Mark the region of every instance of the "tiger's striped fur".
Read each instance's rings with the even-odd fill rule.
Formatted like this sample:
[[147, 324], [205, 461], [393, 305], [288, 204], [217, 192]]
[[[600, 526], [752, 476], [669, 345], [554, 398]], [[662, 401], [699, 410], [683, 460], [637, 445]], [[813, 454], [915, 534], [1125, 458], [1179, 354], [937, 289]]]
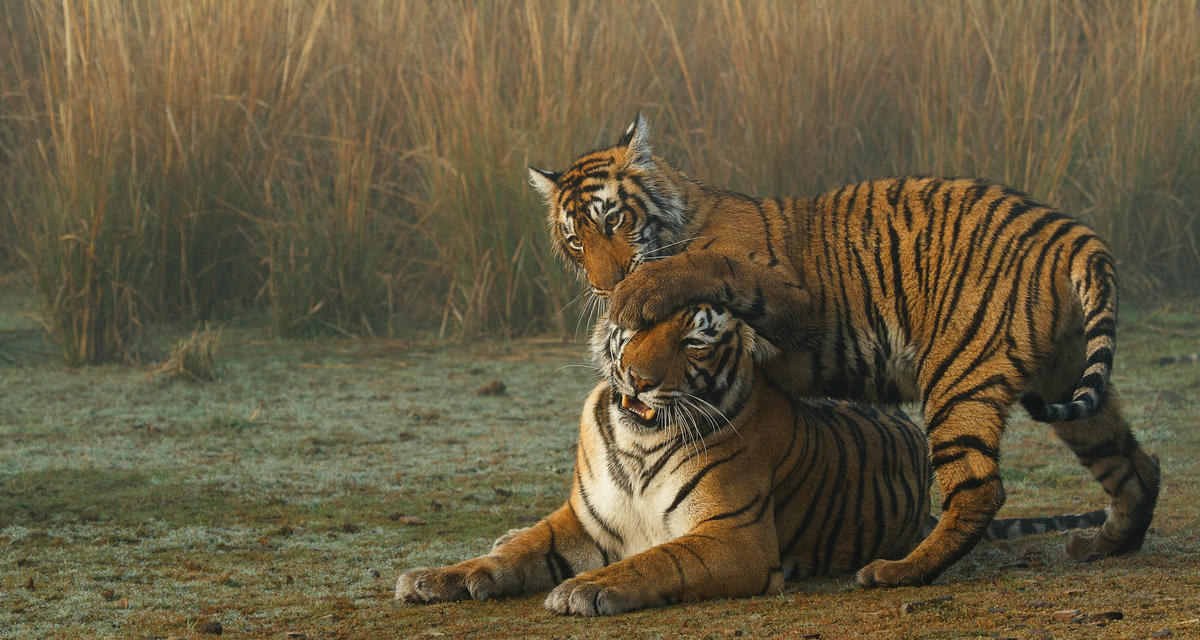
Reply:
[[609, 614], [684, 600], [778, 593], [787, 577], [853, 569], [877, 557], [900, 558], [919, 541], [929, 510], [929, 468], [922, 432], [902, 414], [839, 402], [790, 400], [770, 384], [760, 383], [755, 361], [773, 353], [773, 348], [727, 312], [705, 306], [676, 314], [659, 325], [638, 333], [599, 323], [595, 340], [601, 372], [606, 378], [590, 395], [583, 410], [573, 486], [566, 504], [537, 525], [505, 535], [489, 555], [444, 568], [411, 570], [398, 578], [396, 598], [418, 602], [521, 594], [553, 587], [545, 605], [558, 613]]
[[553, 245], [585, 276], [595, 294], [611, 299], [610, 315], [620, 326], [645, 328], [679, 308], [702, 301], [727, 305], [785, 352], [771, 367], [771, 380], [793, 395], [838, 397], [887, 403], [921, 401], [932, 459], [946, 512], [934, 533], [900, 562], [878, 561], [859, 573], [863, 585], [919, 584], [930, 581], [975, 545], [1005, 499], [999, 468], [999, 442], [1011, 407], [1020, 397], [1035, 419], [1049, 422], [1110, 496], [1110, 515], [1098, 535], [1073, 535], [1067, 550], [1078, 557], [1138, 550], [1152, 518], [1159, 488], [1159, 463], [1140, 448], [1120, 410], [1109, 380], [1114, 350], [1117, 303], [1114, 264], [1105, 244], [1089, 228], [1013, 190], [973, 179], [899, 178], [854, 184], [811, 199], [756, 198], [697, 183], [650, 153], [647, 123], [639, 116], [616, 146], [584, 155], [562, 174], [531, 170], [531, 181], [547, 200]]
[[[638, 333], [600, 322], [592, 344], [598, 367], [607, 379], [591, 392], [582, 415], [573, 486], [567, 504], [535, 526], [507, 533], [495, 542], [491, 554], [441, 569], [417, 569], [404, 573], [397, 581], [396, 599], [422, 602], [517, 595], [554, 587], [545, 604], [559, 613], [610, 614], [677, 601], [779, 592], [785, 578], [856, 569], [874, 558], [902, 558], [920, 539], [929, 516], [929, 468], [923, 433], [902, 413], [837, 401], [790, 399], [763, 378], [755, 362], [773, 356], [776, 349], [719, 306], [698, 305]], [[1083, 516], [1063, 517], [992, 522], [997, 539], [1087, 523]]]

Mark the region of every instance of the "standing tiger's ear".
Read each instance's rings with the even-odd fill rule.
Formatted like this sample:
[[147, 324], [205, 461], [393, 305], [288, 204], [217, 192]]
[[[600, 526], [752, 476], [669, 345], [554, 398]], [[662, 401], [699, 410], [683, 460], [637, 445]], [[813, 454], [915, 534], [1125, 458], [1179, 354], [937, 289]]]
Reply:
[[556, 183], [561, 174], [557, 172], [550, 171], [529, 167], [530, 184], [544, 197], [547, 202], [551, 202], [557, 190]]
[[644, 167], [653, 165], [652, 152], [648, 142], [650, 132], [648, 123], [639, 110], [634, 119], [618, 142], [618, 147], [626, 147], [626, 166], [640, 166]]

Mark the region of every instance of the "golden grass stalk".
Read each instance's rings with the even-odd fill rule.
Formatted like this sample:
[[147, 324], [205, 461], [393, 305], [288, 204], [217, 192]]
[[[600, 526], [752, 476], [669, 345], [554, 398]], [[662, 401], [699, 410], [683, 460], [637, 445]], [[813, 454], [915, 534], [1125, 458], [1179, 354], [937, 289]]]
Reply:
[[426, 2], [399, 0], [236, 3], [211, 0], [31, 0], [7, 4], [0, 20], [0, 53], [9, 72], [0, 76], [0, 161], [7, 165], [0, 198], [14, 234], [0, 248], [24, 253], [46, 303], [47, 323], [75, 362], [118, 356], [139, 323], [165, 317], [204, 318], [263, 303], [281, 332], [393, 333], [428, 325], [461, 336], [569, 329], [577, 324], [562, 308], [578, 289], [548, 251], [542, 205], [524, 182], [526, 164], [559, 170], [582, 151], [613, 142], [637, 109], [650, 116], [655, 150], [703, 181], [763, 195], [807, 195], [862, 179], [909, 173], [975, 175], [1008, 183], [1088, 221], [1112, 242], [1127, 293], [1139, 298], [1200, 289], [1200, 2], [1159, 0], [895, 2], [611, 2], [521, 0]]

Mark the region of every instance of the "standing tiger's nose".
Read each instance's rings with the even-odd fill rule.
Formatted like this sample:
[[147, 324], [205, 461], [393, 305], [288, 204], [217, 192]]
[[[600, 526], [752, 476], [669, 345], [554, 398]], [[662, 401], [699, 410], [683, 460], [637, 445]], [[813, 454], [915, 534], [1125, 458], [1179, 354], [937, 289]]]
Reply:
[[635, 390], [640, 393], [649, 390], [658, 384], [657, 381], [644, 377], [632, 367], [629, 371]]

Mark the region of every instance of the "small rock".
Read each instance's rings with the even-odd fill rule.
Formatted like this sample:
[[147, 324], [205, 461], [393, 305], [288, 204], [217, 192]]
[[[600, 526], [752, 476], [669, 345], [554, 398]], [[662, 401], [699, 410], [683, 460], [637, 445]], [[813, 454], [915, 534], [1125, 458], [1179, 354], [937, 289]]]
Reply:
[[223, 633], [223, 628], [220, 622], [216, 621], [211, 621], [204, 623], [198, 627], [197, 631], [203, 634], [220, 635]]
[[425, 520], [421, 518], [413, 516], [398, 516], [395, 520], [402, 524], [413, 526], [421, 526], [426, 524]]
[[429, 507], [431, 511], [438, 511], [442, 510], [445, 506], [444, 504], [439, 502], [435, 500], [431, 500]]
[[1102, 622], [1120, 620], [1124, 618], [1123, 612], [1118, 610], [1113, 610], [1094, 614], [1088, 617], [1089, 622]]
[[1080, 611], [1076, 609], [1067, 609], [1056, 611], [1052, 614], [1052, 620], [1060, 622], [1070, 622], [1082, 619], [1082, 615]]
[[493, 380], [493, 381], [476, 389], [475, 394], [481, 396], [496, 396], [505, 394], [506, 390], [505, 384], [501, 381], [497, 380]]
[[368, 568], [368, 574], [372, 579], [377, 579], [381, 577], [381, 575], [379, 571], [373, 568]]
[[360, 531], [360, 527], [353, 523], [349, 522], [345, 522], [341, 525], [340, 529], [342, 532], [350, 534], [358, 533]]
[[1065, 591], [1065, 595], [1070, 596], [1076, 596], [1081, 595], [1086, 593], [1086, 590], [1082, 589], [1073, 589]]
[[910, 614], [935, 605], [945, 603], [953, 600], [953, 596], [943, 596], [935, 598], [919, 601], [908, 602], [900, 605], [899, 610], [901, 614]]
[[104, 589], [100, 594], [102, 598], [106, 601], [112, 601], [115, 597], [115, 593], [114, 589]]
[[990, 607], [987, 609], [987, 613], [997, 614], [998, 613], [1005, 613], [1007, 609], [999, 607]]
[[816, 640], [822, 637], [821, 633], [817, 632], [812, 632], [810, 633], [806, 633], [801, 635], [800, 637], [805, 640]]
[[287, 638], [295, 640], [305, 640], [307, 636], [303, 633], [294, 631], [292, 632], [288, 632], [286, 635]]
[[1051, 608], [1055, 604], [1044, 600], [1033, 600], [1028, 602], [1028, 606], [1035, 608]]
[[1150, 638], [1164, 638], [1171, 637], [1173, 634], [1170, 629], [1161, 629], [1150, 634]]
[[410, 441], [416, 439], [415, 435], [409, 432], [402, 432], [398, 435], [398, 439], [403, 442], [406, 441]]
[[503, 488], [495, 487], [494, 492], [499, 496], [507, 498], [512, 496], [515, 494], [511, 491]]

